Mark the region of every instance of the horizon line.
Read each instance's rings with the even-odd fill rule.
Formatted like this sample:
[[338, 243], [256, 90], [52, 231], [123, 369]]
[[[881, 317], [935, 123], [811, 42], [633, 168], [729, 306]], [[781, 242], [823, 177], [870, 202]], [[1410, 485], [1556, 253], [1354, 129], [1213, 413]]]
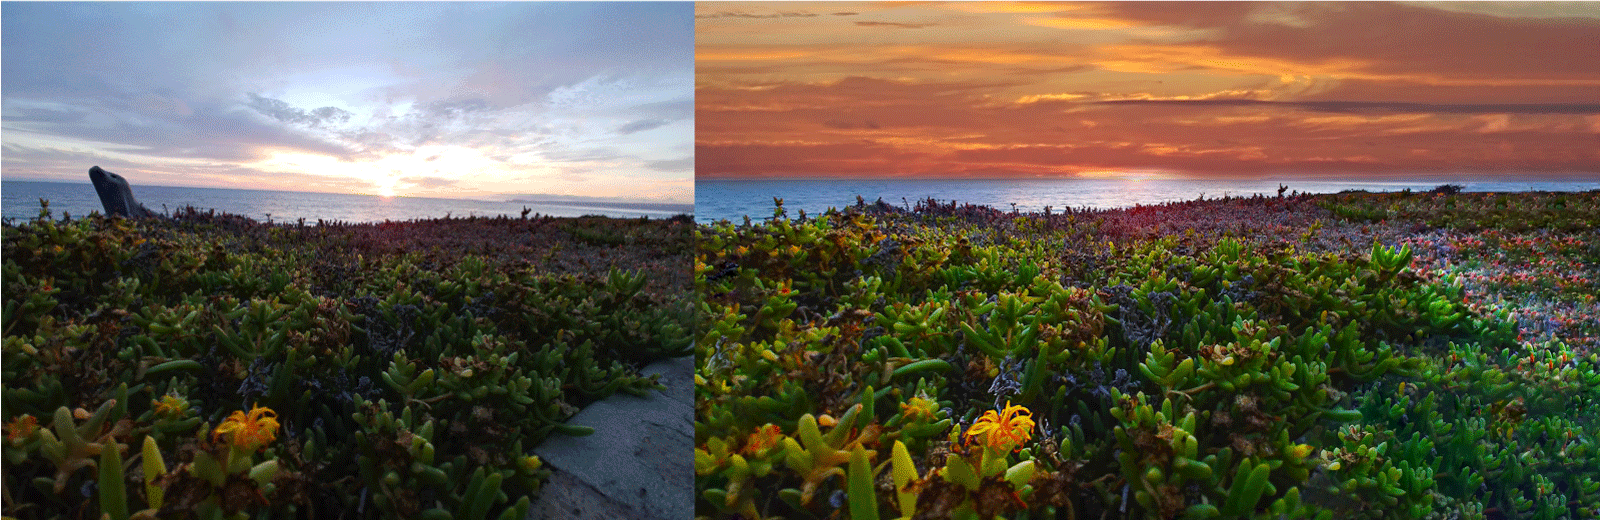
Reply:
[[[511, 198], [504, 200], [492, 200], [479, 198], [430, 196], [422, 195], [406, 195], [398, 194], [391, 196], [369, 193], [330, 192], [316, 191], [281, 190], [254, 188], [230, 188], [207, 186], [177, 186], [154, 184], [140, 184], [144, 186], [157, 188], [206, 189], [274, 192], [285, 193], [301, 193], [325, 195], [344, 195], [367, 196], [381, 198], [401, 198], [447, 200], [458, 200], [494, 203], [515, 203], [517, 199]], [[645, 199], [621, 199], [609, 200], [605, 198], [573, 195], [514, 193], [496, 193], [490, 195], [508, 197], [538, 196], [559, 197], [577, 197], [577, 200], [547, 200], [541, 201], [523, 200], [528, 203], [599, 203], [622, 204], [631, 203], [661, 205], [685, 205], [692, 206], [694, 202], [670, 202]], [[18, 177], [0, 177], [0, 181], [37, 182], [46, 183], [75, 184], [93, 187], [93, 183], [57, 179]]]

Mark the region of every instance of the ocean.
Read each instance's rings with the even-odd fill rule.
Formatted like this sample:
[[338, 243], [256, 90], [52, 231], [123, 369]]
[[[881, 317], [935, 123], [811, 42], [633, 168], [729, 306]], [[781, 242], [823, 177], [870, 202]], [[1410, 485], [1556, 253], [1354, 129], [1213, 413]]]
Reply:
[[1439, 181], [1353, 180], [1134, 180], [1112, 179], [989, 180], [843, 179], [809, 180], [701, 180], [696, 180], [696, 221], [706, 223], [728, 220], [739, 224], [746, 215], [756, 221], [773, 217], [774, 197], [782, 198], [789, 217], [798, 217], [800, 209], [811, 215], [855, 204], [858, 195], [870, 204], [879, 199], [896, 206], [914, 206], [917, 201], [933, 198], [943, 202], [973, 203], [1010, 211], [1039, 212], [1048, 206], [1058, 210], [1070, 207], [1104, 209], [1208, 198], [1246, 197], [1258, 194], [1274, 197], [1280, 184], [1287, 185], [1290, 193], [1335, 193], [1346, 190], [1387, 191], [1427, 191], [1443, 184], [1457, 184], [1472, 192], [1563, 191], [1584, 191], [1600, 189], [1600, 179], [1576, 181]]
[[[688, 204], [569, 202], [512, 202], [412, 197], [384, 197], [363, 195], [231, 189], [149, 186], [134, 186], [134, 195], [139, 202], [155, 212], [165, 212], [191, 205], [199, 209], [210, 209], [246, 216], [259, 221], [294, 222], [303, 217], [310, 224], [319, 220], [357, 223], [472, 216], [493, 217], [503, 215], [519, 218], [525, 207], [535, 214], [563, 217], [594, 215], [628, 218], [642, 217], [663, 218], [693, 212], [693, 206]], [[40, 199], [47, 199], [53, 217], [59, 219], [66, 213], [77, 218], [93, 212], [105, 213], [92, 184], [0, 180], [0, 209], [4, 218], [16, 221], [30, 220], [40, 215]]]

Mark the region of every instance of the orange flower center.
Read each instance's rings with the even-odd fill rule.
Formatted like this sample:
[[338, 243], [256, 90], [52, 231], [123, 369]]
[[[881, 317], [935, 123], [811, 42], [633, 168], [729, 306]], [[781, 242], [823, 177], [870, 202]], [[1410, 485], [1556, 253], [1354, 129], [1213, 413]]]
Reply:
[[1006, 407], [1000, 411], [988, 410], [965, 432], [966, 442], [970, 445], [974, 439], [987, 446], [1008, 451], [1020, 450], [1022, 444], [1031, 439], [1031, 432], [1035, 424], [1031, 417], [1031, 411], [1020, 405], [1013, 406], [1008, 402]]
[[213, 432], [213, 443], [223, 434], [229, 434], [231, 446], [246, 451], [253, 451], [261, 449], [274, 440], [279, 425], [275, 412], [268, 408], [253, 406], [248, 414], [242, 411], [235, 411], [220, 425]]

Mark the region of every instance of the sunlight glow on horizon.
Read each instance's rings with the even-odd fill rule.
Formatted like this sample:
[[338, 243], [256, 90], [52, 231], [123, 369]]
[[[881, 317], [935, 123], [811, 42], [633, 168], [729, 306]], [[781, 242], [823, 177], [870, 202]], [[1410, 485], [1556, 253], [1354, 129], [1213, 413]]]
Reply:
[[1075, 176], [1084, 179], [1109, 180], [1119, 180], [1137, 183], [1143, 181], [1176, 179], [1182, 177], [1171, 173], [1151, 170], [1109, 169], [1080, 171]]
[[267, 159], [245, 165], [268, 172], [300, 174], [357, 179], [366, 183], [373, 191], [385, 197], [402, 196], [436, 196], [437, 192], [427, 190], [423, 183], [430, 179], [460, 181], [473, 189], [463, 191], [476, 193], [493, 191], [516, 192], [515, 187], [502, 185], [500, 190], [482, 189], [496, 184], [478, 182], [484, 179], [500, 179], [511, 178], [519, 173], [489, 158], [480, 150], [456, 146], [430, 146], [421, 147], [408, 153], [390, 153], [374, 160], [348, 161], [332, 156], [296, 151], [273, 151]]

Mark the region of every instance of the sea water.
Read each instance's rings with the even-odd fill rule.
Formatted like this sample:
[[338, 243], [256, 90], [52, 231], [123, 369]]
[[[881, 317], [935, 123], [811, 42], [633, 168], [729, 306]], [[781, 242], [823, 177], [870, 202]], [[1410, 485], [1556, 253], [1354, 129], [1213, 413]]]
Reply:
[[[319, 220], [357, 223], [474, 216], [483, 217], [509, 216], [519, 218], [526, 207], [533, 214], [563, 217], [598, 215], [626, 218], [642, 217], [665, 218], [693, 212], [693, 206], [688, 204], [561, 202], [532, 203], [416, 197], [387, 197], [364, 195], [184, 187], [135, 186], [135, 198], [148, 208], [159, 213], [173, 211], [186, 206], [241, 215], [260, 221], [295, 222], [303, 217], [310, 224]], [[92, 212], [105, 212], [92, 184], [0, 180], [0, 205], [4, 218], [19, 221], [33, 219], [40, 214], [40, 199], [47, 199], [53, 218], [86, 216]]]
[[909, 207], [930, 198], [943, 202], [972, 203], [1009, 211], [1038, 212], [1047, 207], [1104, 209], [1223, 197], [1276, 196], [1281, 185], [1288, 187], [1287, 193], [1335, 193], [1346, 190], [1387, 191], [1427, 191], [1443, 184], [1456, 184], [1471, 192], [1582, 191], [1600, 189], [1600, 179], [1555, 181], [1502, 181], [1294, 180], [1287, 181], [1267, 180], [1082, 179], [1020, 180], [833, 179], [819, 180], [701, 180], [696, 181], [696, 220], [705, 223], [727, 220], [740, 223], [746, 215], [757, 221], [774, 216], [775, 198], [780, 198], [789, 217], [798, 217], [801, 210], [811, 215], [855, 204], [857, 195], [869, 204], [879, 200], [897, 207]]

